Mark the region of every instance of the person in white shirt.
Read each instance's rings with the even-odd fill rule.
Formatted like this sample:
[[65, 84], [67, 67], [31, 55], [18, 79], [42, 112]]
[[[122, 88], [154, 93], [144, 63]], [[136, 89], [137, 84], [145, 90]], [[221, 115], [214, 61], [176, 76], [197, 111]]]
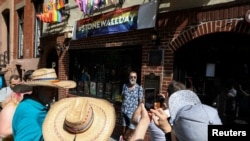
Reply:
[[5, 101], [6, 98], [10, 96], [10, 95], [13, 91], [12, 89], [13, 87], [21, 82], [20, 77], [20, 76], [16, 74], [12, 74], [14, 75], [11, 75], [9, 80], [10, 80], [9, 86], [5, 87], [3, 87], [0, 91], [0, 102], [1, 104], [4, 100]]

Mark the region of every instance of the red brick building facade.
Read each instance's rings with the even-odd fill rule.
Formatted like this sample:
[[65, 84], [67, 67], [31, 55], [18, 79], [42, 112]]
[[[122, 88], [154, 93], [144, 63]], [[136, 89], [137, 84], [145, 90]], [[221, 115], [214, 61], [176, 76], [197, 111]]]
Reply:
[[[70, 79], [70, 64], [75, 63], [70, 60], [70, 51], [79, 51], [103, 49], [133, 47], [135, 46], [141, 48], [141, 64], [136, 64], [141, 67], [139, 74], [140, 78], [139, 82], [144, 88], [147, 75], [153, 74], [159, 78], [159, 93], [167, 95], [167, 86], [173, 79], [185, 83], [185, 79], [190, 76], [194, 79], [200, 78], [204, 86], [215, 88], [219, 87], [223, 88], [224, 79], [233, 73], [233, 74], [239, 70], [232, 71], [228, 74], [223, 76], [223, 72], [228, 73], [222, 68], [227, 64], [226, 68], [230, 68], [230, 64], [249, 64], [247, 57], [243, 57], [239, 62], [230, 60], [232, 58], [226, 56], [228, 54], [232, 56], [236, 55], [241, 56], [247, 56], [250, 52], [247, 46], [243, 46], [249, 38], [250, 24], [246, 20], [246, 14], [250, 7], [250, 2], [246, 1], [238, 2], [237, 1], [195, 8], [190, 8], [165, 12], [160, 12], [157, 14], [156, 27], [147, 29], [137, 30], [121, 33], [84, 38], [76, 40], [72, 40], [65, 36], [65, 32], [59, 32], [44, 34], [40, 39], [40, 48], [41, 46], [40, 56], [34, 57], [34, 46], [35, 42], [34, 38], [35, 10], [33, 1], [27, 0], [15, 0], [14, 3], [5, 0], [1, 0], [0, 6], [5, 7], [1, 12], [9, 9], [10, 24], [9, 27], [9, 43], [5, 43], [8, 39], [0, 35], [0, 53], [3, 54], [7, 49], [1, 49], [5, 46], [10, 49], [10, 61], [6, 68], [2, 68], [6, 78], [13, 73], [21, 73], [16, 66], [20, 66], [22, 72], [28, 69], [47, 67], [53, 67], [53, 62], [57, 71], [59, 79], [64, 80]], [[24, 8], [23, 58], [18, 58], [18, 16], [17, 9]], [[216, 76], [212, 78], [208, 78], [200, 75], [196, 75], [196, 73], [203, 73], [206, 69], [205, 65], [212, 62], [216, 64], [219, 71], [216, 71]], [[163, 50], [161, 65], [149, 65], [150, 53], [153, 50]], [[118, 136], [121, 131], [121, 123], [119, 113], [119, 105], [115, 105], [117, 112], [117, 125], [113, 133]], [[66, 97], [77, 96], [68, 90], [59, 89], [57, 99], [61, 99]], [[207, 97], [204, 98], [206, 103], [209, 98], [207, 105], [211, 103], [210, 99], [214, 98], [219, 92], [215, 90], [211, 93], [211, 89], [201, 91], [207, 93]], [[156, 32], [160, 40], [159, 45], [156, 45], [152, 42], [151, 35]], [[8, 32], [7, 28], [2, 26], [3, 18], [0, 18], [0, 27], [4, 35]], [[224, 51], [213, 51], [221, 46], [225, 46]], [[221, 38], [220, 32], [224, 37], [233, 34], [233, 38]], [[202, 54], [205, 47], [211, 49]], [[244, 36], [247, 40], [242, 40], [240, 36]], [[221, 59], [220, 56], [225, 56], [225, 60]], [[185, 56], [185, 51], [190, 55]], [[248, 78], [248, 74], [242, 77]], [[213, 52], [209, 56], [209, 51]], [[222, 61], [227, 62], [222, 65]], [[182, 58], [177, 56], [184, 56]], [[125, 54], [128, 56], [131, 54]]]

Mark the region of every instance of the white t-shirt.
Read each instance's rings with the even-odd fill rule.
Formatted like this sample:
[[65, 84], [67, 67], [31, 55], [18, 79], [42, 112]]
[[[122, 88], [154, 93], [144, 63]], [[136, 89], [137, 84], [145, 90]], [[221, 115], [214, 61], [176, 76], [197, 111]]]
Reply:
[[12, 90], [10, 87], [3, 87], [0, 91], [0, 102], [6, 101], [5, 100], [6, 98], [10, 96], [13, 91]]

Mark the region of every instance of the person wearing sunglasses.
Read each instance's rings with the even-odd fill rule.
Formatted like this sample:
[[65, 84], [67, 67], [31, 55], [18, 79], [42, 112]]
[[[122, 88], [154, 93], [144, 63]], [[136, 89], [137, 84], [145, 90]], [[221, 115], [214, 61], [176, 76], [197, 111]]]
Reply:
[[133, 133], [136, 125], [132, 122], [132, 116], [134, 112], [140, 103], [141, 102], [143, 101], [143, 88], [137, 82], [137, 74], [135, 71], [131, 71], [129, 74], [129, 83], [125, 83], [123, 86], [122, 91], [122, 103], [121, 108], [122, 124], [123, 128], [122, 135], [122, 140], [128, 140], [129, 138]]

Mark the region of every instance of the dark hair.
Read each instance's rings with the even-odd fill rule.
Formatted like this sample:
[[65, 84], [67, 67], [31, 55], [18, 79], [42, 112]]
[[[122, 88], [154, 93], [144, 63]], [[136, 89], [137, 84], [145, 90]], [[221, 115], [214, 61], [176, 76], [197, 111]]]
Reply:
[[179, 90], [183, 90], [186, 89], [186, 86], [182, 83], [174, 80], [170, 82], [167, 89], [168, 95], [169, 96], [175, 92]]
[[35, 70], [28, 70], [24, 73], [23, 80], [26, 81], [30, 79], [31, 80], [32, 79], [31, 76], [34, 71]]
[[11, 75], [9, 81], [14, 80], [12, 79], [16, 80], [20, 79], [20, 76], [16, 74], [12, 74], [14, 75]]

